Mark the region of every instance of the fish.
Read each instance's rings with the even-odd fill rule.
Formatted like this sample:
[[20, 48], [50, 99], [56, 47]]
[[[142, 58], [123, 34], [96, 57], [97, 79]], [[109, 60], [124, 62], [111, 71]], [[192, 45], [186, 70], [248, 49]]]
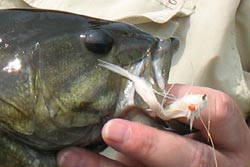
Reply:
[[0, 166], [13, 167], [19, 166], [32, 167], [57, 167], [55, 157], [57, 152], [66, 146], [80, 146], [94, 151], [101, 149], [104, 144], [101, 138], [101, 129], [105, 123], [130, 106], [136, 106], [143, 109], [146, 104], [137, 99], [135, 90], [130, 81], [99, 65], [100, 60], [111, 63], [124, 68], [135, 75], [145, 78], [151, 82], [155, 90], [162, 90], [168, 79], [172, 56], [177, 49], [179, 44], [176, 38], [161, 39], [141, 30], [130, 24], [99, 19], [60, 11], [33, 9], [6, 9], [0, 11], [0, 140]]

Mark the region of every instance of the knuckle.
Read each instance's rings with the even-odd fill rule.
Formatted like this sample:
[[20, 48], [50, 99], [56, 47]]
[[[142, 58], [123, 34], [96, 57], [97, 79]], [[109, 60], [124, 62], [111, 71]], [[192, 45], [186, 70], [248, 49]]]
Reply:
[[227, 108], [230, 104], [231, 103], [231, 99], [228, 95], [223, 92], [219, 92], [218, 95], [218, 96], [220, 99], [220, 103], [221, 107]]
[[197, 144], [195, 151], [193, 152], [191, 164], [190, 166], [193, 167], [210, 167], [214, 166], [214, 162], [213, 158], [212, 149], [209, 149], [205, 147], [204, 146], [199, 144], [198, 146]]
[[233, 110], [230, 109], [230, 107], [231, 107], [233, 103], [232, 104], [232, 99], [226, 94], [222, 92], [218, 91], [217, 94], [215, 101], [216, 103], [215, 107], [216, 107], [215, 109], [216, 113], [216, 117], [217, 121], [221, 121], [226, 120], [224, 119], [231, 115]]
[[148, 139], [150, 140], [145, 140], [144, 144], [141, 151], [142, 155], [146, 155], [144, 156], [148, 155], [146, 156], [154, 154], [156, 151], [155, 142], [152, 141], [152, 139]]
[[[141, 156], [143, 156], [148, 157], [148, 156], [153, 154], [155, 153], [157, 149], [157, 145], [155, 141], [155, 137], [156, 137], [152, 131], [147, 131], [149, 130], [144, 129], [144, 133], [143, 136], [144, 134], [143, 140], [139, 140], [138, 141], [136, 145], [137, 147], [135, 149], [140, 152]], [[139, 138], [141, 139], [141, 137]]]

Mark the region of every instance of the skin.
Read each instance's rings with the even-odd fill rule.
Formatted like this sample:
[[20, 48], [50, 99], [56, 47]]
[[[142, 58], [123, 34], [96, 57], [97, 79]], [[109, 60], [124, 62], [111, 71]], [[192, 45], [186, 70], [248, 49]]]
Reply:
[[[215, 145], [215, 150], [208, 144], [208, 140], [207, 133], [200, 120], [194, 121], [194, 127], [200, 131], [198, 132], [184, 136], [180, 136], [169, 132], [159, 130], [142, 124], [120, 119], [113, 119], [106, 123], [102, 130], [102, 136], [105, 142], [119, 152], [116, 160], [112, 160], [105, 157], [80, 148], [71, 147], [63, 149], [57, 156], [57, 161], [60, 167], [84, 167], [88, 166], [105, 167], [143, 166], [154, 167], [160, 167], [165, 166], [178, 167], [182, 166], [191, 167], [214, 167], [215, 163], [213, 153], [215, 151], [217, 162], [219, 167], [245, 167], [250, 164], [250, 131], [238, 106], [229, 96], [219, 91], [207, 88], [199, 87], [193, 87], [191, 93], [207, 94], [208, 98], [208, 105], [205, 112], [200, 115], [206, 124], [208, 121], [208, 112], [210, 112], [211, 123], [211, 127], [210, 131]], [[177, 97], [181, 97], [189, 90], [190, 86], [180, 85], [176, 85], [172, 91]], [[181, 119], [180, 121], [186, 122], [186, 119]]]

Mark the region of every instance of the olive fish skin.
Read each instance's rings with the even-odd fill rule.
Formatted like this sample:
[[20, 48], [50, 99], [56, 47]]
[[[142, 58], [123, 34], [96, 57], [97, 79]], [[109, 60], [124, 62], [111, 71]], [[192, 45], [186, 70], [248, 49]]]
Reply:
[[104, 123], [113, 116], [121, 87], [121, 77], [97, 65], [99, 59], [121, 66], [135, 63], [147, 56], [149, 50], [154, 50], [160, 40], [128, 24], [107, 21], [63, 12], [39, 10], [15, 10], [0, 10], [0, 18], [1, 22], [0, 29], [0, 150], [0, 166], [13, 167], [19, 166], [36, 167], [56, 167], [55, 153], [65, 146], [74, 145], [88, 147], [101, 142], [100, 132]]

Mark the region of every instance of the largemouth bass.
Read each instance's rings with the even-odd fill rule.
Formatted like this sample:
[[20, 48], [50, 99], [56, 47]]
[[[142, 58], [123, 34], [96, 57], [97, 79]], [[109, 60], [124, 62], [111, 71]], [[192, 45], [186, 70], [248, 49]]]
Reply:
[[56, 167], [55, 153], [64, 147], [72, 145], [89, 148], [97, 148], [102, 143], [100, 132], [104, 123], [115, 116], [115, 111], [122, 111], [127, 105], [140, 104], [132, 100], [134, 93], [133, 87], [122, 77], [98, 65], [98, 59], [126, 68], [138, 76], [143, 76], [153, 81], [156, 89], [162, 89], [167, 79], [172, 55], [178, 44], [175, 39], [169, 39], [163, 40], [146, 33], [131, 25], [92, 18], [63, 12], [36, 10], [0, 10], [0, 17], [0, 143], [0, 166], [11, 167], [21, 166], [26, 167]]

